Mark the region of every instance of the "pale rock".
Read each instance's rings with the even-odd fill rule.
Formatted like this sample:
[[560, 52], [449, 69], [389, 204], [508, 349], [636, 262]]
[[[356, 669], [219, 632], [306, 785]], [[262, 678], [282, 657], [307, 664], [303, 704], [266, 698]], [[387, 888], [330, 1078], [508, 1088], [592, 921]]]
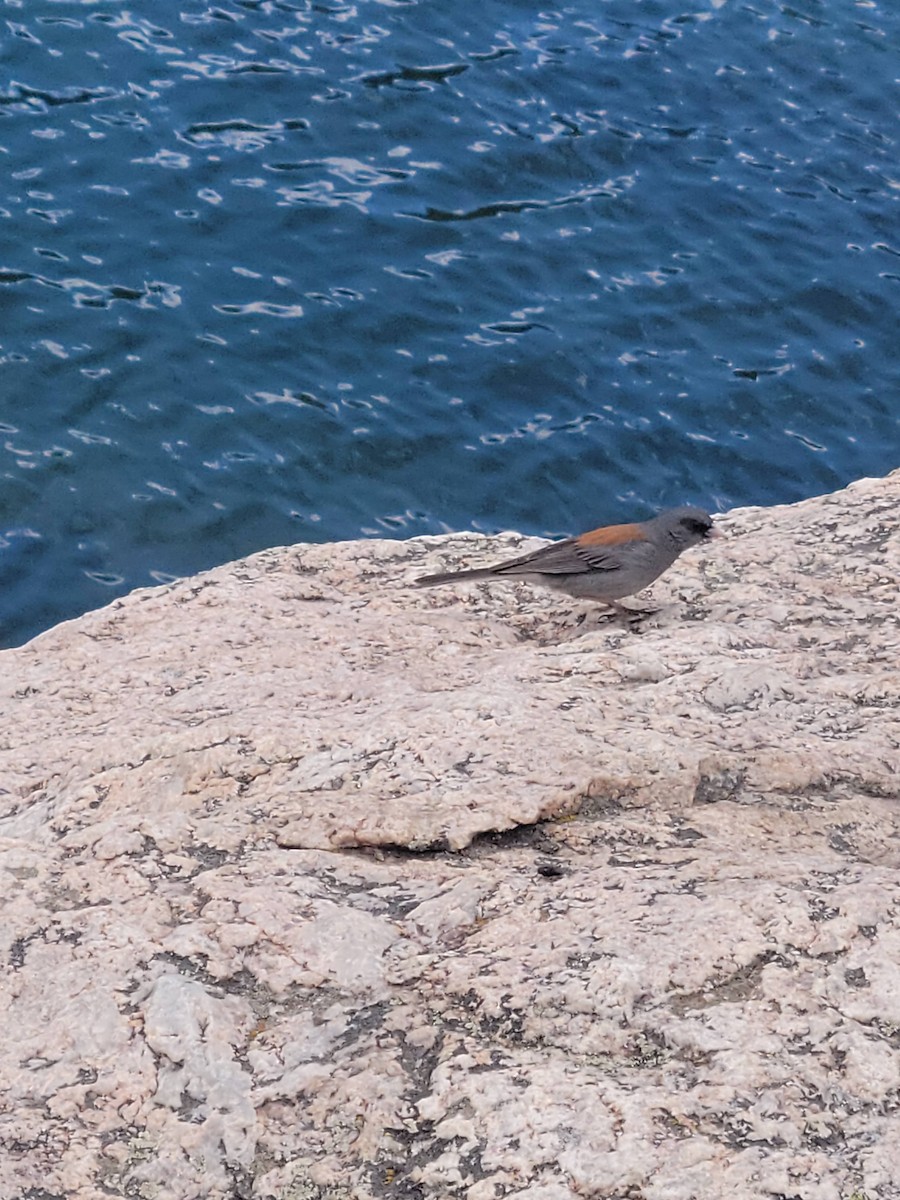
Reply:
[[0, 780], [2, 1087], [0, 1194], [4, 1199], [373, 1200], [378, 1197], [546, 1200], [640, 1196], [644, 1200], [892, 1200], [900, 1194], [900, 942], [895, 923], [900, 904], [900, 472], [790, 507], [736, 510], [721, 519], [729, 540], [685, 554], [651, 591], [660, 612], [632, 632], [602, 612], [521, 582], [415, 589], [417, 574], [526, 552], [536, 540], [472, 535], [275, 549], [170, 586], [136, 593], [2, 654]]

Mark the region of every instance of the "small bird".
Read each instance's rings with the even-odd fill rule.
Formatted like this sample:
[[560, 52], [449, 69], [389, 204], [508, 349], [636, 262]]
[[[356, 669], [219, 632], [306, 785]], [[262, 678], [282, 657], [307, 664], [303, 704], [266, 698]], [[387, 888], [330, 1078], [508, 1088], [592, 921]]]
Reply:
[[646, 588], [674, 563], [684, 550], [723, 535], [707, 512], [690, 505], [665, 511], [645, 522], [606, 526], [543, 547], [529, 554], [488, 567], [422, 576], [414, 582], [424, 587], [469, 580], [522, 578], [551, 587], [577, 598], [602, 602], [631, 619], [645, 614], [617, 602]]

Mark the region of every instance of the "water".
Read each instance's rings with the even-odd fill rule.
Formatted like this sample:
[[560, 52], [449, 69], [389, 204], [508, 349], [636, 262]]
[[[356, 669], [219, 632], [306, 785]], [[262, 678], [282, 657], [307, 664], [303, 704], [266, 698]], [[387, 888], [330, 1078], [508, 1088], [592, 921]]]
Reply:
[[798, 4], [581, 0], [553, 10], [512, 2], [204, 0], [5, 0], [0, 88], [0, 635], [7, 646], [124, 592], [283, 542], [508, 528], [556, 536], [685, 501], [711, 506], [790, 501], [894, 468], [900, 458], [896, 311], [900, 270], [897, 62], [900, 7], [889, 0], [798, 0]]

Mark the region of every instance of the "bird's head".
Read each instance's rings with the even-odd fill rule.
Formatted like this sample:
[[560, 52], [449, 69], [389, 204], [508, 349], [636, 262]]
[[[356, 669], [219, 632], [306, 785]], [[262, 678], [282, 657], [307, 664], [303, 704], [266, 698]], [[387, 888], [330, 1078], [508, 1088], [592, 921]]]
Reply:
[[703, 510], [692, 506], [684, 506], [661, 513], [648, 523], [656, 534], [677, 547], [679, 552], [701, 543], [722, 537], [722, 532], [713, 523], [711, 516]]

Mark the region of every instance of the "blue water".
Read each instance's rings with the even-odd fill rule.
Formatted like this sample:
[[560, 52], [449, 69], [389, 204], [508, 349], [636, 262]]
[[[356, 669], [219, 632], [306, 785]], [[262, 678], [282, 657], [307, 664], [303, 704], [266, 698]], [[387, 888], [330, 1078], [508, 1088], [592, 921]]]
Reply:
[[899, 465], [898, 306], [900, 291], [899, 5], [892, 0], [799, 0], [794, 4], [724, 0], [577, 0], [558, 9], [465, 0], [192, 0], [5, 0], [0, 49], [0, 637], [7, 646], [131, 589], [199, 570], [273, 544], [374, 535], [398, 537], [471, 527], [559, 535], [685, 501], [711, 506], [793, 501]]

